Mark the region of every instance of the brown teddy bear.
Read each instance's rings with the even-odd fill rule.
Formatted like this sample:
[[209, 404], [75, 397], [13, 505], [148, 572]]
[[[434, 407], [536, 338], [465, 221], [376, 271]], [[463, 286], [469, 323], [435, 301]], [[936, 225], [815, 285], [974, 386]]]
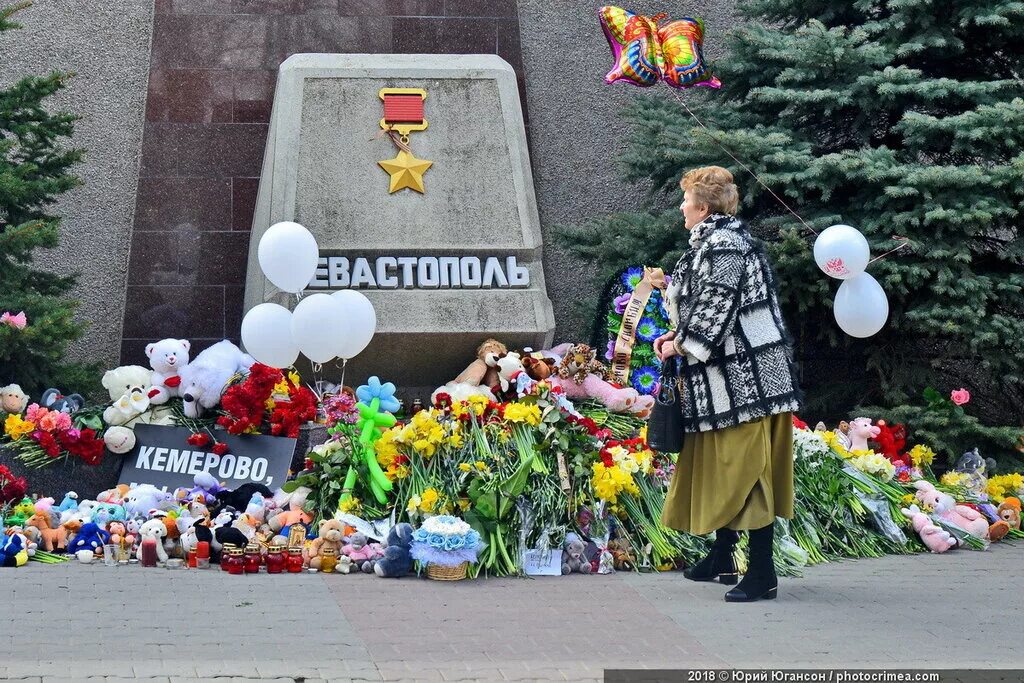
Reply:
[[476, 358], [459, 376], [454, 379], [452, 383], [462, 383], [470, 385], [477, 385], [492, 388], [499, 384], [499, 377], [497, 368], [489, 367], [486, 362], [487, 355], [493, 353], [500, 357], [507, 353], [507, 347], [501, 342], [490, 337], [479, 345], [476, 352]]
[[344, 528], [340, 521], [333, 519], [321, 520], [319, 525], [318, 538], [314, 540], [304, 552], [306, 566], [316, 569], [320, 569], [322, 552], [324, 548], [333, 548], [338, 557], [341, 553], [344, 535]]
[[1020, 530], [1021, 526], [1021, 503], [1019, 499], [1015, 497], [1008, 497], [998, 506], [997, 511], [999, 517], [1009, 525], [1010, 529], [1016, 530]]

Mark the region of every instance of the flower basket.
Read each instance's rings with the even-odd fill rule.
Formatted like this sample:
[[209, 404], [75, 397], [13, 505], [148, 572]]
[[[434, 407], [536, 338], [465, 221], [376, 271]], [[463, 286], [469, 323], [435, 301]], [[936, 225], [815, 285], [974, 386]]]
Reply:
[[480, 535], [463, 520], [447, 515], [442, 515], [429, 518], [414, 532], [410, 553], [413, 558], [419, 562], [421, 567], [425, 566], [428, 577], [435, 580], [461, 580], [466, 578], [468, 565], [477, 561], [477, 552], [480, 542]]
[[455, 566], [447, 566], [434, 563], [428, 563], [426, 571], [428, 578], [440, 581], [456, 581], [466, 579], [469, 562], [465, 561]]

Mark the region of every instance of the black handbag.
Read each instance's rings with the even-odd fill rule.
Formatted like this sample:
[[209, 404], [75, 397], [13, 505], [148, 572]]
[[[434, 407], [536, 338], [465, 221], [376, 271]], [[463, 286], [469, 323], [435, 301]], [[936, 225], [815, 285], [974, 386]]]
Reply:
[[648, 421], [647, 441], [650, 448], [661, 453], [678, 453], [682, 450], [684, 432], [683, 427], [681, 399], [677, 366], [677, 356], [662, 364], [662, 372], [658, 390], [655, 394], [655, 403]]

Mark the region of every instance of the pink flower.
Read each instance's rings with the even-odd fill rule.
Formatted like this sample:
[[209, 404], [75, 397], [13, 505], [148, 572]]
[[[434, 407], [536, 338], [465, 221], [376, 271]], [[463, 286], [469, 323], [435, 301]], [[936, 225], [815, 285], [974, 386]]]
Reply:
[[67, 430], [71, 429], [72, 425], [72, 421], [70, 415], [66, 413], [61, 412], [56, 414], [56, 424], [58, 430]]
[[58, 414], [48, 410], [47, 413], [41, 417], [37, 423], [41, 429], [47, 432], [52, 432], [58, 429]]
[[36, 403], [33, 403], [28, 406], [26, 417], [28, 421], [36, 423], [41, 417], [49, 412], [47, 408], [43, 408]]
[[614, 299], [615, 313], [621, 315], [624, 313], [626, 307], [632, 297], [632, 293], [626, 293]]
[[950, 397], [953, 403], [959, 406], [967, 404], [971, 398], [970, 392], [964, 388], [952, 391]]
[[16, 329], [23, 330], [27, 324], [27, 317], [23, 311], [13, 315], [10, 311], [6, 311], [2, 314], [0, 314], [0, 324], [5, 324]]
[[65, 435], [68, 440], [72, 441], [76, 441], [80, 438], [81, 434], [80, 430], [72, 428], [68, 429]]

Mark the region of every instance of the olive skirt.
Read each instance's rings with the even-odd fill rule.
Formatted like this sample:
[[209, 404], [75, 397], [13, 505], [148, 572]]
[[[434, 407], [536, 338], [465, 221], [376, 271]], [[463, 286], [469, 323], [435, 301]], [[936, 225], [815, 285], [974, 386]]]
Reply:
[[794, 512], [792, 414], [787, 412], [723, 429], [686, 434], [662, 513], [662, 522], [668, 527], [700, 536], [725, 527], [736, 530], [758, 529], [773, 523], [776, 517], [791, 518]]

